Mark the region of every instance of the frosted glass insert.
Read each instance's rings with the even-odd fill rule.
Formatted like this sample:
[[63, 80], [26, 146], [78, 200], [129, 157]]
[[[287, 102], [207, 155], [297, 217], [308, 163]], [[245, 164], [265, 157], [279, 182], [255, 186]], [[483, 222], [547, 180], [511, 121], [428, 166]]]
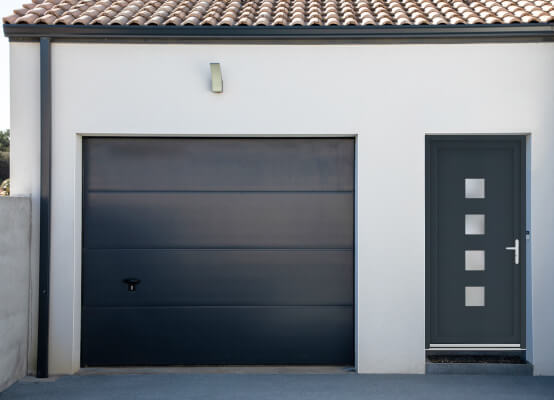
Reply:
[[485, 214], [465, 214], [465, 235], [481, 235], [485, 234]]
[[465, 250], [465, 271], [485, 271], [485, 250]]
[[485, 306], [485, 289], [482, 285], [477, 287], [465, 287], [465, 306], [470, 307], [481, 307]]
[[470, 199], [485, 199], [485, 179], [483, 178], [473, 179], [475, 178], [466, 178], [465, 181], [465, 198]]

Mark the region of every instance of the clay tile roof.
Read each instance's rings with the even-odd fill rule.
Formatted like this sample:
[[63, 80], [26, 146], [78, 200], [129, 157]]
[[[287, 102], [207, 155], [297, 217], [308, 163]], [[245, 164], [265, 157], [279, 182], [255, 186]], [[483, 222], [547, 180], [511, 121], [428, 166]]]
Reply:
[[178, 26], [189, 25], [234, 26], [244, 25], [249, 26], [336, 26], [477, 24], [554, 23], [554, 0], [343, 0], [33, 0], [3, 19], [3, 24], [91, 25], [165, 25]]

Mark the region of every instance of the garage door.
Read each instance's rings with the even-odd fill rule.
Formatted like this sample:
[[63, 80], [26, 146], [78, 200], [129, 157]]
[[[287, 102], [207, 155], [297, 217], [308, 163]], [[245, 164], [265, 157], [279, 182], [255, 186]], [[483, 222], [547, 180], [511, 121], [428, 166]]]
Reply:
[[116, 365], [259, 364], [333, 364], [348, 365], [353, 363], [353, 237], [354, 143], [352, 139], [296, 139], [88, 138], [84, 140], [83, 241], [82, 365], [87, 366]]

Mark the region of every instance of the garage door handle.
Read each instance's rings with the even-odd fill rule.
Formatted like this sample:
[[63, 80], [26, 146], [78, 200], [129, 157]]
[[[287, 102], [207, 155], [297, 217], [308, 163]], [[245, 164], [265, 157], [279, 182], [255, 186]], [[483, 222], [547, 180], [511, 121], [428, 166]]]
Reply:
[[128, 291], [133, 292], [137, 291], [136, 290], [136, 285], [138, 285], [141, 281], [140, 279], [132, 278], [127, 278], [122, 281], [128, 285]]
[[516, 265], [519, 264], [519, 240], [517, 239], [515, 239], [514, 244], [515, 245], [511, 247], [507, 247], [504, 249], [514, 251], [514, 262]]

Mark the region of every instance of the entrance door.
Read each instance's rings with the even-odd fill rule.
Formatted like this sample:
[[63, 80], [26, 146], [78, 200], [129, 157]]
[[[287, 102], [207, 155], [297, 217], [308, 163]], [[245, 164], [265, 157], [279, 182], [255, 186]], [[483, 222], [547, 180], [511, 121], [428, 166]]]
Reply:
[[525, 138], [521, 136], [435, 136], [427, 138], [427, 343], [429, 348], [523, 348], [525, 339], [523, 327], [524, 315], [525, 240], [524, 221], [525, 183]]

